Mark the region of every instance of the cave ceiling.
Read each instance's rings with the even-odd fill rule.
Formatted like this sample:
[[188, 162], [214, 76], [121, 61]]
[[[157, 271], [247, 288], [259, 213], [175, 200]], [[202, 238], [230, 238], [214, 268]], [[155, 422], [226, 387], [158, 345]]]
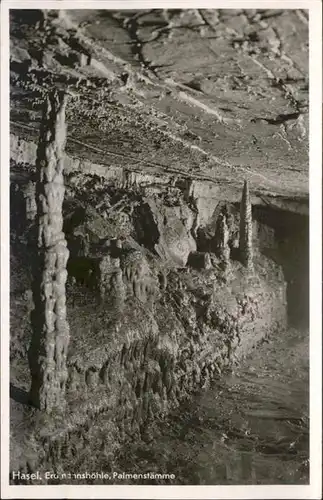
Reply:
[[153, 10], [142, 11], [80, 10], [56, 11], [11, 11], [10, 33], [11, 133], [29, 141], [37, 142], [41, 113], [41, 102], [46, 91], [54, 86], [64, 89], [69, 93], [67, 154], [109, 167], [114, 166], [147, 173], [168, 173], [196, 179], [204, 179], [224, 186], [240, 187], [245, 178], [249, 179], [251, 192], [266, 196], [308, 199], [308, 21], [306, 12], [298, 10]]

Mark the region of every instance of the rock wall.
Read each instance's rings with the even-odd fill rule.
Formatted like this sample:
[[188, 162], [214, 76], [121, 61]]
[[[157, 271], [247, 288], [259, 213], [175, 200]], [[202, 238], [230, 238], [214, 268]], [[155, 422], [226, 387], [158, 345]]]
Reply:
[[[96, 470], [102, 459], [102, 448], [113, 449], [126, 439], [143, 438], [148, 422], [162, 418], [173, 408], [196, 391], [207, 387], [211, 380], [221, 376], [222, 372], [233, 364], [267, 334], [275, 332], [282, 335], [286, 317], [284, 280], [270, 284], [264, 280], [240, 279], [238, 290], [233, 283], [218, 283], [214, 287], [214, 275], [207, 282], [208, 288], [205, 294], [205, 283], [196, 271], [193, 280], [191, 273], [172, 271], [168, 275], [166, 288], [163, 292], [163, 300], [150, 306], [134, 296], [128, 300], [121, 316], [117, 315], [111, 325], [101, 325], [101, 332], [95, 328], [98, 323], [94, 317], [101, 314], [98, 307], [84, 325], [84, 318], [77, 319], [78, 309], [69, 314], [70, 325], [77, 338], [73, 339], [68, 364], [67, 398], [69, 411], [65, 421], [57, 420], [38, 427], [37, 443], [46, 449], [41, 468], [66, 469], [77, 472], [80, 462], [70, 463], [73, 456], [80, 458], [82, 467]], [[91, 466], [87, 461], [91, 454]], [[79, 331], [83, 323], [83, 332]]]
[[[144, 436], [148, 421], [161, 419], [172, 409], [201, 389], [244, 356], [264, 337], [275, 332], [283, 334], [287, 319], [289, 275], [286, 271], [286, 258], [281, 255], [282, 244], [287, 255], [288, 240], [295, 244], [298, 232], [297, 222], [293, 225], [283, 243], [280, 212], [276, 215], [262, 207], [253, 206], [253, 254], [254, 272], [250, 274], [239, 260], [239, 238], [240, 216], [239, 203], [219, 199], [214, 209], [205, 213], [198, 197], [193, 199], [191, 184], [178, 179], [165, 186], [145, 177], [127, 180], [127, 185], [104, 177], [74, 172], [66, 176], [66, 197], [64, 205], [65, 232], [70, 251], [67, 312], [72, 336], [69, 349], [67, 391], [68, 414], [63, 422], [57, 418], [37, 428], [36, 449], [45, 446], [44, 467], [64, 467], [74, 453], [84, 468], [90, 451], [93, 462], [99, 465], [102, 458], [102, 447], [113, 450], [124, 440]], [[108, 450], [106, 461], [111, 465], [113, 458]], [[291, 219], [286, 217], [283, 223], [289, 228]], [[200, 191], [202, 199], [209, 189], [206, 185], [204, 192]], [[287, 272], [293, 273], [291, 264]], [[28, 337], [20, 342], [28, 343]]]

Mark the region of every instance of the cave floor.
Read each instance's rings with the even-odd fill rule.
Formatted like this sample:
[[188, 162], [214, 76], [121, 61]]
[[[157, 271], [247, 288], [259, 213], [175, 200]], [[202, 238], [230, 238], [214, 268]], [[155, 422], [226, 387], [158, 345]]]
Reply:
[[[128, 442], [120, 451], [116, 463], [116, 470], [141, 473], [149, 472], [176, 474], [173, 484], [308, 484], [309, 463], [308, 456], [309, 422], [308, 415], [308, 390], [309, 384], [308, 355], [308, 333], [290, 328], [279, 337], [269, 339], [252, 351], [232, 373], [228, 374], [219, 381], [214, 381], [209, 388], [176, 410], [166, 420], [146, 430], [145, 441]], [[159, 483], [169, 484], [169, 479]]]
[[[290, 329], [265, 340], [256, 348], [231, 372], [212, 382], [208, 388], [183, 404], [166, 418], [147, 425], [141, 439], [129, 438], [117, 452], [112, 465], [114, 472], [141, 473], [149, 472], [175, 474], [175, 480], [154, 480], [149, 484], [308, 484], [309, 465], [308, 454], [309, 425], [308, 412], [309, 381], [308, 332], [296, 329]], [[28, 427], [28, 422], [33, 423], [35, 410], [11, 399], [11, 427], [13, 431], [11, 442], [11, 463], [15, 462], [22, 451], [26, 458], [28, 451], [20, 439]], [[117, 480], [115, 484], [131, 484], [131, 480]], [[104, 470], [103, 464], [95, 463], [95, 470]]]

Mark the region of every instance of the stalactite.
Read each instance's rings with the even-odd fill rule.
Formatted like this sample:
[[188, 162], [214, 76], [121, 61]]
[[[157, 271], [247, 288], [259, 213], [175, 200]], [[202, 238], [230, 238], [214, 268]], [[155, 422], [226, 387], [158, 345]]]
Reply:
[[69, 254], [63, 228], [62, 208], [65, 190], [63, 174], [64, 164], [64, 150], [66, 139], [65, 110], [66, 104], [66, 95], [54, 90], [46, 99], [37, 153], [36, 166], [37, 175], [36, 184], [36, 196], [37, 208], [36, 227], [38, 240], [33, 265], [33, 297], [35, 305], [31, 318], [33, 331], [29, 353], [29, 361], [32, 378], [30, 397], [32, 403], [42, 410], [50, 412], [54, 409], [62, 409], [65, 405], [65, 391], [68, 374], [66, 362], [69, 339], [69, 327], [66, 317], [66, 294], [65, 287], [67, 276], [66, 266]]
[[253, 266], [253, 258], [252, 235], [252, 208], [250, 200], [249, 187], [248, 183], [245, 179], [242, 195], [240, 210], [240, 234], [239, 243], [240, 257], [243, 264], [248, 270], [252, 270]]

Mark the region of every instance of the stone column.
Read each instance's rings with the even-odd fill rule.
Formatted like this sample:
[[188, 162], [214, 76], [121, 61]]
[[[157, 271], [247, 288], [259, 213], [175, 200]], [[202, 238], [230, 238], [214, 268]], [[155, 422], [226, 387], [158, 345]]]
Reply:
[[221, 213], [219, 223], [219, 256], [221, 260], [224, 270], [227, 270], [230, 264], [230, 248], [228, 243], [229, 241], [229, 233], [226, 216]]
[[50, 93], [45, 103], [36, 160], [36, 200], [37, 204], [36, 231], [37, 246], [33, 263], [33, 296], [35, 307], [31, 314], [32, 330], [32, 337], [29, 353], [29, 361], [32, 378], [30, 397], [31, 402], [40, 409], [50, 413], [53, 409], [63, 409], [65, 405], [65, 388], [68, 375], [66, 362], [69, 339], [69, 327], [66, 316], [66, 292], [65, 287], [67, 276], [66, 266], [69, 254], [63, 228], [62, 208], [65, 190], [63, 174], [64, 164], [64, 151], [66, 139], [65, 111], [66, 103], [66, 95], [55, 91]]
[[36, 189], [35, 182], [31, 181], [29, 181], [25, 187], [23, 189], [23, 194], [25, 199], [26, 207], [26, 217], [27, 221], [34, 221], [36, 217], [37, 213], [36, 193]]
[[245, 179], [243, 190], [240, 208], [240, 233], [239, 244], [240, 256], [242, 264], [249, 270], [253, 270], [253, 257], [252, 234], [252, 208], [250, 200], [249, 187], [248, 183]]
[[111, 261], [111, 257], [108, 253], [100, 259], [98, 266], [99, 276], [98, 274], [99, 284], [99, 288], [100, 298], [102, 302], [105, 300], [107, 292], [111, 291], [110, 290], [111, 270], [112, 265]]

